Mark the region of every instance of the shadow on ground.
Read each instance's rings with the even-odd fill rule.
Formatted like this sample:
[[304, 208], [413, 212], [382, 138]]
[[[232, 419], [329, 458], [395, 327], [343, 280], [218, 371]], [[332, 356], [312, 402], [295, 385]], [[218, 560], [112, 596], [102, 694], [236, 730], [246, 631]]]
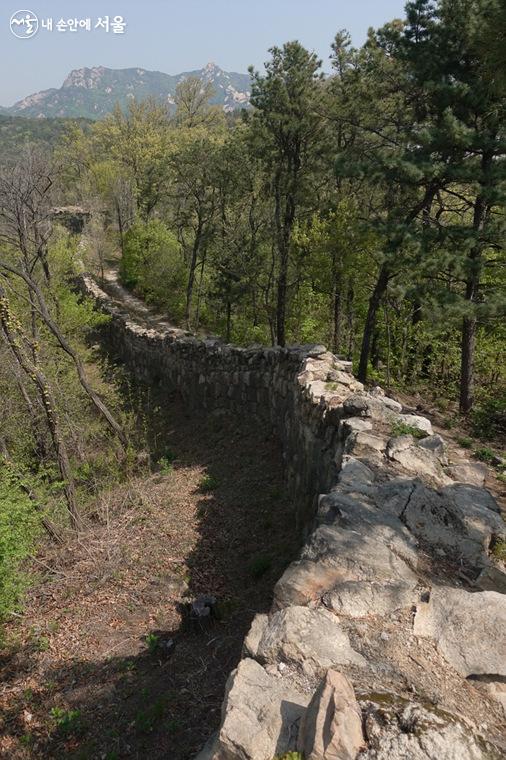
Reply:
[[[173, 471], [175, 484], [188, 477], [196, 480], [185, 494], [186, 505], [179, 504], [180, 494], [174, 493], [166, 509], [181, 510], [181, 536], [166, 547], [174, 562], [169, 573], [165, 566], [153, 574], [154, 596], [138, 591], [139, 604], [163, 611], [152, 615], [147, 640], [137, 636], [118, 648], [101, 646], [94, 657], [78, 639], [72, 649], [55, 658], [41, 650], [40, 641], [19, 647], [5, 656], [2, 667], [5, 700], [0, 700], [0, 756], [12, 758], [164, 758], [168, 760], [190, 760], [218, 725], [226, 679], [241, 657], [242, 641], [256, 612], [269, 610], [273, 585], [297, 551], [299, 543], [291, 504], [285, 493], [280, 445], [267, 430], [253, 426], [251, 420], [200, 414], [190, 415], [179, 400], [155, 390], [129, 386], [128, 399], [142, 429], [147, 431], [147, 445], [153, 467]], [[188, 602], [204, 593], [217, 599], [214, 619], [203, 626], [189, 616]], [[89, 627], [93, 628], [94, 610], [90, 609]]]

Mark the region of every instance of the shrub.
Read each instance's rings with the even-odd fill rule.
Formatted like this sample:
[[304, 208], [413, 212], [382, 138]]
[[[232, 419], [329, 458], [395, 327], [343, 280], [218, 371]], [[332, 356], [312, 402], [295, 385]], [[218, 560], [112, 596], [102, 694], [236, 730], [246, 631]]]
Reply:
[[152, 220], [146, 224], [136, 223], [125, 235], [123, 256], [120, 267], [121, 280], [128, 288], [136, 288], [148, 302], [165, 309], [175, 318], [180, 318], [183, 312], [186, 281], [186, 272], [180, 246], [176, 238], [160, 220]]
[[16, 475], [12, 473], [8, 465], [0, 465], [0, 621], [5, 620], [9, 614], [17, 609], [20, 598], [28, 582], [28, 578], [21, 568], [23, 560], [29, 555], [33, 548], [40, 524], [40, 516], [36, 512], [33, 504], [20, 486], [19, 480]]
[[494, 557], [506, 564], [506, 539], [496, 539], [493, 543], [491, 548], [491, 552]]
[[410, 435], [417, 439], [421, 439], [427, 437], [428, 434], [424, 431], [416, 427], [406, 424], [402, 422], [397, 422], [392, 425], [391, 430], [392, 436]]
[[476, 405], [471, 414], [471, 423], [473, 432], [477, 437], [490, 439], [495, 437], [506, 436], [506, 393], [503, 393], [496, 396], [487, 398]]
[[150, 653], [151, 654], [155, 654], [158, 648], [160, 642], [160, 638], [156, 633], [150, 632], [145, 638], [146, 644]]
[[208, 493], [214, 491], [218, 486], [218, 480], [211, 475], [205, 475], [201, 480], [199, 484], [200, 491], [203, 493]]
[[254, 579], [258, 579], [264, 575], [270, 569], [272, 565], [272, 561], [270, 557], [266, 555], [262, 554], [255, 555], [250, 561], [248, 568], [251, 575]]
[[474, 457], [480, 461], [491, 464], [495, 457], [494, 451], [490, 448], [484, 447], [485, 448], [476, 449], [474, 452]]
[[81, 713], [78, 709], [64, 710], [58, 707], [53, 707], [50, 712], [50, 716], [54, 722], [58, 732], [63, 736], [67, 736], [71, 734], [75, 734], [81, 730]]

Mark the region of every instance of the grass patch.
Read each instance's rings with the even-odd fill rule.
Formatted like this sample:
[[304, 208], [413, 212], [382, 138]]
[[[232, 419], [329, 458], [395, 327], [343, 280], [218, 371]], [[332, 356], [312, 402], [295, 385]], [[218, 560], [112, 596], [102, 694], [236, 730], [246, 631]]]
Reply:
[[164, 717], [167, 707], [168, 701], [166, 697], [162, 696], [157, 699], [147, 708], [138, 712], [135, 718], [135, 724], [136, 730], [140, 733], [150, 733], [156, 726], [160, 724]]
[[471, 449], [473, 444], [473, 442], [471, 438], [464, 436], [457, 436], [456, 438], [456, 442], [463, 448], [467, 449]]
[[218, 479], [211, 475], [206, 475], [200, 480], [199, 485], [199, 490], [203, 493], [209, 493], [213, 491], [217, 488], [219, 484]]
[[159, 636], [156, 634], [151, 632], [145, 636], [145, 640], [148, 650], [150, 654], [155, 654], [158, 648], [160, 640]]
[[402, 422], [395, 422], [391, 427], [391, 432], [393, 436], [397, 437], [403, 435], [410, 435], [417, 439], [421, 439], [426, 437], [429, 435], [425, 432], [416, 427], [407, 424]]
[[64, 710], [58, 707], [53, 707], [50, 712], [50, 716], [59, 734], [66, 736], [77, 733], [81, 728], [81, 713], [78, 709]]
[[253, 556], [248, 565], [248, 569], [251, 576], [256, 580], [260, 579], [267, 571], [271, 569], [272, 565], [272, 559], [267, 555], [263, 554], [260, 554]]
[[492, 544], [491, 549], [491, 553], [494, 557], [502, 562], [506, 562], [506, 539], [495, 539]]
[[493, 450], [487, 447], [483, 447], [474, 451], [474, 457], [480, 461], [486, 463], [491, 464], [495, 458], [495, 454]]

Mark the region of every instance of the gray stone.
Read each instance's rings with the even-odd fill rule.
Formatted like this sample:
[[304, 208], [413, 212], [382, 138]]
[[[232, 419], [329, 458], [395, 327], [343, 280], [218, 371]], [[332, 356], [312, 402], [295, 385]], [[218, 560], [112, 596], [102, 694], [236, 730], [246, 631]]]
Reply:
[[367, 462], [380, 466], [384, 463], [384, 454], [386, 449], [387, 441], [383, 438], [366, 431], [352, 432], [345, 440], [344, 449], [345, 453], [364, 460]]
[[485, 566], [474, 583], [482, 590], [493, 590], [506, 595], [506, 573], [504, 565], [503, 563], [501, 567], [498, 563], [485, 560]]
[[383, 405], [389, 410], [400, 413], [402, 410], [402, 404], [392, 399], [387, 396], [383, 396], [382, 401]]
[[343, 437], [347, 437], [349, 434], [365, 431], [370, 431], [372, 428], [372, 422], [370, 419], [362, 417], [350, 417], [343, 420], [341, 424], [342, 424]]
[[249, 631], [244, 641], [244, 650], [247, 656], [254, 658], [256, 657], [260, 640], [268, 624], [268, 615], [264, 614], [256, 614], [253, 620]]
[[222, 715], [222, 722], [211, 760], [271, 760], [276, 756], [296, 749], [299, 724], [309, 700], [306, 695], [301, 694], [278, 678], [269, 675], [258, 663], [251, 659], [243, 659], [228, 679]]
[[464, 677], [475, 675], [495, 675], [506, 676], [506, 596], [492, 591], [473, 593], [460, 589], [445, 587], [433, 587], [429, 602], [418, 604], [414, 625], [414, 634], [432, 638], [447, 661]]
[[292, 605], [305, 605], [319, 599], [323, 594], [334, 586], [337, 581], [343, 579], [343, 569], [338, 566], [307, 560], [300, 560], [290, 564], [276, 584], [274, 590], [274, 604], [276, 608], [282, 608]]
[[362, 727], [362, 715], [352, 685], [344, 675], [336, 671], [329, 670], [320, 686], [313, 697], [302, 720], [297, 747], [306, 760], [355, 760], [358, 753], [365, 745]]
[[447, 468], [447, 472], [450, 477], [456, 481], [466, 484], [474, 485], [480, 487], [484, 486], [488, 473], [488, 469], [486, 465], [482, 463], [472, 463], [468, 462], [464, 463], [455, 464]]
[[406, 581], [394, 581], [385, 583], [357, 581], [348, 581], [338, 585], [323, 597], [324, 604], [331, 609], [338, 615], [354, 618], [359, 618], [373, 616], [386, 616], [396, 610], [412, 606], [418, 599], [418, 595], [415, 590], [415, 583]]
[[398, 463], [407, 471], [428, 479], [438, 485], [443, 485], [450, 484], [451, 480], [447, 476], [444, 471], [438, 456], [431, 450], [420, 446], [416, 440], [410, 435], [403, 435], [389, 439], [386, 451], [386, 455], [390, 460]]
[[497, 507], [493, 498], [483, 489], [457, 484], [446, 487], [439, 492], [418, 483], [409, 500], [403, 514], [403, 520], [413, 534], [433, 545], [446, 547], [455, 551], [472, 563], [485, 565], [488, 556], [487, 551], [493, 536], [505, 536], [506, 527], [501, 517], [491, 507]]
[[473, 736], [470, 730], [452, 716], [441, 713], [435, 713], [416, 704], [412, 704], [396, 710], [392, 707], [370, 708], [366, 717], [365, 726], [368, 743], [368, 748], [358, 756], [360, 760], [494, 760], [499, 757], [492, 748], [483, 750], [481, 745]]
[[418, 415], [410, 414], [401, 414], [396, 417], [397, 422], [419, 430], [425, 433], [429, 436], [433, 436], [433, 431], [431, 422], [426, 418]]
[[381, 511], [398, 517], [402, 515], [419, 481], [416, 479], [397, 478], [380, 484], [372, 491], [371, 496], [375, 504]]
[[382, 420], [395, 419], [402, 406], [391, 399], [380, 396], [374, 396], [369, 393], [364, 392], [362, 393], [355, 393], [347, 397], [343, 403], [345, 414], [349, 416], [366, 417], [370, 417]]
[[335, 530], [344, 529], [353, 530], [358, 534], [362, 534], [364, 542], [375, 540], [377, 544], [384, 544], [413, 566], [417, 565], [417, 541], [399, 518], [392, 514], [377, 509], [373, 500], [366, 494], [336, 490], [320, 498], [317, 517], [319, 522], [332, 525]]
[[343, 406], [346, 414], [352, 417], [366, 417], [371, 416], [370, 411], [370, 407], [368, 397], [366, 394], [356, 393], [358, 394], [353, 394], [346, 399]]
[[402, 533], [391, 526], [371, 523], [370, 528], [364, 536], [354, 530], [345, 530], [332, 526], [322, 525], [314, 532], [303, 550], [301, 560], [291, 564], [277, 583], [274, 590], [275, 607], [282, 608], [291, 604], [304, 605], [318, 599], [337, 585], [346, 581], [391, 581], [404, 580], [415, 583], [418, 577], [412, 568], [416, 568], [418, 560], [415, 541], [409, 537], [409, 532]]
[[306, 673], [318, 673], [338, 665], [351, 665], [364, 666], [366, 662], [363, 657], [352, 649], [348, 637], [333, 614], [324, 609], [313, 609], [306, 607], [292, 606], [275, 613], [264, 630], [257, 649], [257, 658], [263, 662], [274, 663], [279, 660], [299, 664]]
[[418, 444], [421, 448], [426, 449], [434, 453], [442, 464], [446, 464], [447, 459], [446, 454], [446, 445], [442, 437], [438, 434], [434, 434], [421, 439]]
[[338, 478], [339, 484], [339, 490], [343, 490], [367, 494], [371, 493], [373, 484], [375, 479], [374, 473], [368, 466], [358, 459], [349, 455], [344, 455], [342, 459], [341, 468]]

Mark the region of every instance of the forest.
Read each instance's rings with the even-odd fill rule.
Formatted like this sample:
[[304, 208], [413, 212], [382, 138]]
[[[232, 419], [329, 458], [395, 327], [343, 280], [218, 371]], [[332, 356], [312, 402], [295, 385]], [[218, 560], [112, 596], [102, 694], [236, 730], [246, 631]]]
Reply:
[[[406, 4], [405, 17], [370, 32], [364, 45], [355, 49], [346, 30], [337, 31], [326, 63], [295, 40], [269, 50], [264, 71], [251, 70], [251, 107], [230, 114], [211, 104], [213, 89], [190, 77], [177, 87], [175, 115], [158, 101], [135, 102], [96, 122], [63, 121], [43, 145], [27, 141], [21, 118], [14, 121], [21, 138], [9, 133], [8, 120], [0, 124], [7, 140], [0, 173], [0, 516], [0, 626], [22, 615], [23, 595], [38, 576], [32, 561], [40, 545], [56, 544], [72, 566], [71, 546], [94, 519], [103, 496], [143, 471], [148, 435], [133, 389], [117, 367], [100, 357], [94, 336], [106, 319], [75, 288], [76, 275], [89, 270], [99, 280], [117, 266], [121, 283], [174, 324], [200, 335], [216, 335], [238, 346], [320, 344], [353, 363], [355, 376], [362, 382], [426, 400], [462, 432], [461, 443], [495, 466], [500, 483], [505, 479], [503, 451], [506, 434], [506, 48], [506, 6], [499, 0], [414, 0]], [[55, 222], [54, 208], [82, 208], [89, 220], [80, 236]], [[157, 468], [171, 469], [170, 454], [157, 452]]]

